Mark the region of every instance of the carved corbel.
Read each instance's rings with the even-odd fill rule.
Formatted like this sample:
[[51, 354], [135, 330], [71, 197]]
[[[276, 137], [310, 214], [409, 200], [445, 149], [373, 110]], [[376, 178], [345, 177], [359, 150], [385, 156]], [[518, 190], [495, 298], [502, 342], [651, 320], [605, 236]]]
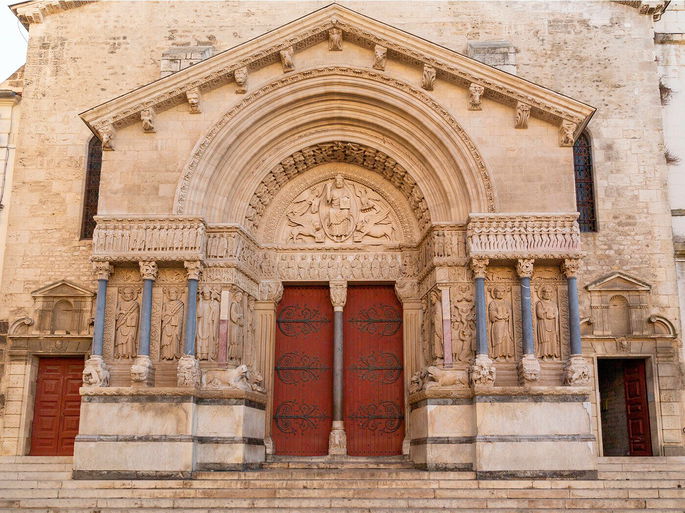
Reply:
[[329, 51], [343, 51], [343, 31], [338, 28], [333, 28], [329, 30]]
[[187, 91], [186, 92], [186, 96], [189, 106], [189, 112], [192, 114], [197, 114], [201, 113], [200, 107], [201, 95], [200, 88], [196, 87]]
[[419, 296], [418, 283], [416, 280], [406, 279], [401, 279], [395, 282], [395, 288], [396, 294], [402, 303], [405, 303], [409, 301], [419, 301]]
[[110, 123], [106, 123], [97, 127], [97, 132], [99, 133], [101, 141], [103, 151], [114, 151], [113, 141], [115, 134], [114, 126]]
[[141, 119], [143, 131], [146, 133], [155, 133], [155, 119], [156, 115], [155, 110], [151, 107], [141, 110]]
[[561, 265], [561, 270], [563, 274], [564, 274], [566, 278], [570, 278], [577, 277], [578, 272], [580, 267], [580, 259], [565, 259]]
[[342, 311], [346, 303], [347, 295], [347, 282], [343, 280], [338, 280], [329, 282], [330, 290], [330, 295], [331, 301], [335, 311]]
[[374, 59], [373, 68], [381, 71], [385, 70], [387, 59], [387, 48], [381, 45], [375, 45], [374, 50]]
[[285, 72], [295, 71], [295, 67], [293, 58], [294, 54], [294, 48], [291, 46], [279, 52], [279, 53], [284, 73]]
[[97, 280], [108, 280], [114, 270], [109, 262], [93, 262], [93, 270]]
[[202, 273], [202, 263], [199, 261], [185, 261], [184, 264], [187, 274], [187, 279], [189, 280], [193, 279], [199, 281]]
[[259, 301], [266, 301], [276, 303], [280, 302], [284, 290], [282, 282], [278, 280], [266, 280], [259, 283], [258, 297]]
[[158, 271], [158, 267], [155, 261], [144, 261], [139, 263], [140, 272], [142, 280], [153, 280], [153, 281], [157, 279]]
[[247, 67], [242, 67], [234, 70], [234, 78], [236, 85], [235, 94], [245, 94], [247, 90], [248, 71]]
[[482, 110], [481, 99], [482, 95], [484, 94], [485, 88], [480, 85], [475, 83], [471, 83], [469, 87], [469, 94], [470, 92], [469, 101], [469, 110], [476, 111]]
[[517, 102], [516, 108], [515, 129], [528, 129], [528, 119], [529, 121], [531, 106], [522, 102]]
[[560, 126], [559, 131], [559, 142], [560, 146], [565, 147], [569, 147], [573, 146], [574, 142], [574, 138], [575, 132], [577, 128], [577, 124], [567, 120], [563, 120]]
[[519, 278], [532, 278], [534, 267], [534, 259], [518, 259], [516, 268], [517, 274]]
[[422, 81], [421, 85], [423, 89], [430, 91], [434, 90], [434, 86], [436, 78], [436, 69], [430, 65], [424, 64], [422, 77]]
[[19, 336], [23, 335], [28, 334], [28, 328], [34, 324], [34, 320], [29, 317], [22, 317], [15, 320], [9, 327], [8, 332], [8, 336]]
[[486, 278], [486, 273], [487, 267], [489, 263], [489, 259], [485, 257], [475, 257], [471, 259], [470, 266], [474, 275], [474, 278]]

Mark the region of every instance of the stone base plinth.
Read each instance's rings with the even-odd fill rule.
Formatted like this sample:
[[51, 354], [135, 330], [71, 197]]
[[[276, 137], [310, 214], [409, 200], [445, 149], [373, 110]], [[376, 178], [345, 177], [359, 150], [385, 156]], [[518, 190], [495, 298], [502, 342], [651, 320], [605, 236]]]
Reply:
[[411, 447], [410, 456], [416, 466], [433, 470], [474, 470], [480, 479], [545, 478], [595, 478], [597, 474], [596, 442], [591, 430], [591, 415], [588, 389], [583, 387], [550, 387], [544, 386], [510, 387], [477, 386], [473, 389], [447, 389], [433, 388], [410, 396], [411, 409], [410, 418]]
[[80, 389], [82, 397], [80, 427], [74, 448], [74, 478], [86, 479], [129, 478], [151, 479], [189, 477], [194, 470], [232, 470], [258, 466], [264, 459], [265, 397], [261, 394], [236, 390], [202, 391], [185, 388], [121, 388]]

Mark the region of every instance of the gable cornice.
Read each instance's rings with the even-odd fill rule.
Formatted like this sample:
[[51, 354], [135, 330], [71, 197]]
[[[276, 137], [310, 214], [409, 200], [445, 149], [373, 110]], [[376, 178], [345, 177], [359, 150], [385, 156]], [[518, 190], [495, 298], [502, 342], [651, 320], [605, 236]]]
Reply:
[[484, 87], [483, 97], [509, 105], [514, 109], [522, 103], [530, 106], [530, 115], [567, 128], [571, 126], [574, 137], [579, 134], [595, 111], [593, 107], [556, 92], [502, 71], [336, 4], [332, 4], [183, 70], [158, 80], [83, 112], [80, 118], [101, 138], [111, 139], [112, 130], [139, 121], [142, 110], [153, 109], [158, 112], [188, 100], [187, 91], [212, 89], [233, 81], [236, 70], [246, 69], [252, 71], [280, 61], [282, 51], [289, 52], [291, 47], [295, 53], [328, 39], [330, 29], [341, 29], [345, 40], [372, 49], [377, 45], [387, 49], [387, 58], [401, 61], [420, 68], [433, 67], [439, 78], [467, 88], [473, 83]]
[[30, 24], [42, 23], [45, 16], [74, 8], [97, 1], [98, 0], [32, 0], [34, 1], [22, 2], [8, 6], [26, 29], [28, 29]]
[[651, 15], [654, 21], [659, 21], [662, 15], [666, 10], [670, 4], [670, 0], [612, 0], [616, 3], [629, 6], [638, 9], [640, 14]]

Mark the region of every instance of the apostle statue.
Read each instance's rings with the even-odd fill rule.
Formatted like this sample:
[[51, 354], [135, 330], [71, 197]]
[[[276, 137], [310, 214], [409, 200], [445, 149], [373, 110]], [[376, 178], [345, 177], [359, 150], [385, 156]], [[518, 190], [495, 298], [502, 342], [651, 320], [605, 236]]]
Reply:
[[560, 357], [560, 351], [558, 321], [559, 311], [557, 306], [552, 299], [553, 295], [553, 290], [549, 285], [545, 285], [540, 290], [539, 295], [540, 299], [536, 305], [538, 357], [545, 359]]
[[430, 295], [431, 301], [431, 307], [433, 320], [432, 325], [432, 343], [434, 364], [442, 364], [444, 360], [443, 333], [443, 317], [441, 297], [441, 290], [433, 290]]
[[232, 365], [240, 365], [242, 356], [243, 344], [244, 311], [243, 308], [243, 292], [237, 288], [230, 304], [229, 317], [230, 323], [229, 328], [228, 362]]
[[511, 334], [511, 305], [505, 298], [506, 290], [501, 287], [496, 287], [491, 291], [492, 299], [488, 307], [488, 319], [490, 323], [490, 333], [492, 344], [492, 356], [495, 358], [510, 359], [514, 357], [514, 346]]
[[197, 313], [197, 340], [196, 355], [198, 359], [202, 360], [217, 359], [217, 336], [219, 313], [219, 304], [211, 289], [206, 286], [201, 289]]
[[184, 305], [181, 299], [182, 290], [178, 288], [168, 288], [163, 290], [166, 297], [162, 310], [161, 330], [160, 359], [165, 360], [173, 360], [182, 354], [182, 333], [183, 327]]
[[115, 321], [115, 335], [114, 358], [131, 358], [135, 356], [137, 351], [136, 342], [138, 332], [139, 314], [140, 308], [138, 302], [138, 290], [132, 287], [126, 287], [121, 290]]

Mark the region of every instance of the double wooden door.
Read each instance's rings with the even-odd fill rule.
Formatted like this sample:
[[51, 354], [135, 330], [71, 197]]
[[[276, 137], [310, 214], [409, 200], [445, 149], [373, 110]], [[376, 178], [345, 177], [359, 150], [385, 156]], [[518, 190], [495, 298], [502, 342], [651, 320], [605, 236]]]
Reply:
[[[343, 341], [344, 363], [343, 410], [349, 456], [384, 456], [401, 454], [404, 431], [404, 411], [402, 310], [392, 286], [349, 286], [343, 316]], [[286, 287], [277, 311], [276, 350], [274, 374], [274, 403], [272, 425], [272, 437], [276, 454], [300, 456], [326, 455], [328, 451], [328, 438], [332, 424], [333, 398], [333, 314], [328, 287], [299, 287]]]
[[645, 359], [625, 359], [624, 364], [624, 384], [629, 450], [630, 456], [652, 456], [652, 448], [646, 378]]
[[38, 371], [32, 428], [30, 455], [39, 456], [68, 456], [73, 454], [74, 440], [78, 433], [80, 412], [80, 400], [79, 389], [82, 383], [82, 373], [84, 366], [83, 357], [77, 358], [40, 358]]

